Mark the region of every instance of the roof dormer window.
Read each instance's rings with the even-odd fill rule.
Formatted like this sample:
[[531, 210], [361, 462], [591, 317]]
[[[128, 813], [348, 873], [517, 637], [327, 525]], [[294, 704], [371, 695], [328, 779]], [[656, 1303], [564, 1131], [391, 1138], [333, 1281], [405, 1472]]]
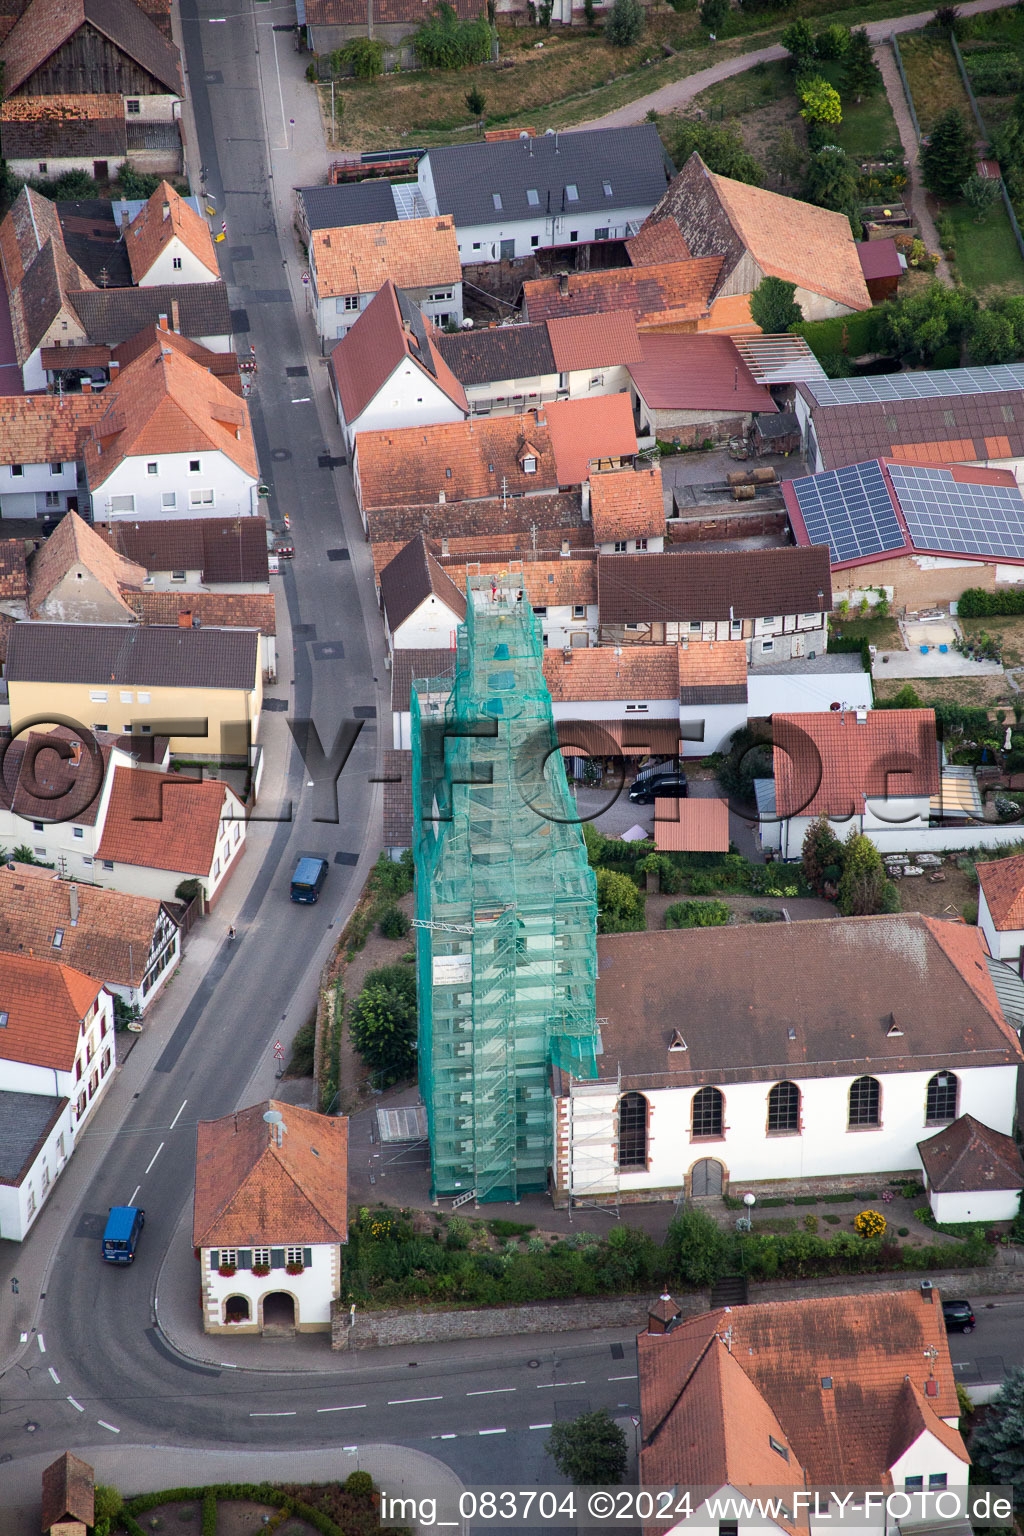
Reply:
[[537, 470], [537, 461], [535, 456], [531, 455], [525, 455], [521, 461], [521, 469], [524, 474], [535, 474]]
[[528, 206], [533, 207], [538, 207], [540, 202], [539, 195], [537, 189], [527, 189], [526, 195]]
[[769, 1440], [770, 1448], [783, 1459], [788, 1462], [789, 1460], [789, 1450], [773, 1436], [769, 1434]]
[[569, 202], [577, 202], [579, 199], [578, 185], [574, 184], [568, 184], [565, 189], [566, 199]]
[[500, 193], [493, 193], [492, 196], [493, 206], [495, 211], [502, 211], [502, 199]]
[[605, 197], [610, 197], [613, 195], [612, 190], [612, 184], [606, 180], [603, 183], [603, 192]]

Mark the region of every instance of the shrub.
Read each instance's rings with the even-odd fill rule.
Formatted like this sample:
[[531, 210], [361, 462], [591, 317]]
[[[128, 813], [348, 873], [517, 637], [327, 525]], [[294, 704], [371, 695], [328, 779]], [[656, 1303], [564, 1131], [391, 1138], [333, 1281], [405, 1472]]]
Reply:
[[791, 56], [793, 67], [797, 69], [802, 68], [815, 57], [816, 44], [808, 22], [802, 18], [797, 18], [786, 27], [781, 36], [781, 43]]
[[371, 872], [369, 882], [372, 890], [376, 896], [397, 899], [412, 891], [414, 882], [414, 871], [411, 850], [405, 850], [398, 861], [391, 860], [384, 852], [379, 856]]
[[872, 1239], [880, 1237], [884, 1234], [887, 1226], [886, 1220], [881, 1213], [873, 1210], [860, 1211], [854, 1220], [854, 1226], [859, 1235], [866, 1239]]
[[839, 125], [842, 119], [841, 100], [838, 91], [821, 76], [808, 76], [797, 80], [797, 93], [800, 104], [800, 115], [809, 123], [833, 126]]
[[117, 176], [123, 198], [130, 200], [146, 200], [156, 191], [162, 178], [154, 173], [139, 172], [127, 159], [122, 165]]
[[730, 914], [728, 906], [722, 901], [685, 901], [668, 906], [665, 913], [665, 928], [678, 929], [717, 926], [728, 924]]
[[766, 334], [779, 334], [787, 332], [803, 319], [802, 311], [794, 299], [796, 284], [770, 275], [763, 278], [751, 295], [750, 302], [751, 319]]
[[355, 1497], [368, 1498], [372, 1497], [374, 1490], [373, 1478], [368, 1472], [356, 1470], [349, 1474], [344, 1483], [345, 1492]]
[[725, 1271], [728, 1243], [727, 1236], [708, 1213], [695, 1207], [686, 1207], [671, 1220], [666, 1237], [666, 1249], [680, 1278], [695, 1286], [706, 1286], [714, 1283]]
[[[175, 899], [186, 904], [190, 903], [200, 895], [201, 887], [198, 879], [190, 878], [179, 883], [175, 890]], [[19, 850], [15, 849], [14, 857], [18, 858]]]
[[410, 1075], [415, 1069], [416, 1009], [416, 981], [409, 969], [400, 965], [389, 965], [369, 972], [362, 989], [352, 1006], [350, 1016], [353, 1043], [367, 1065], [385, 1086]]
[[842, 1219], [840, 1216], [834, 1213], [825, 1213], [823, 1218], [825, 1222], [833, 1225], [837, 1225], [841, 1223]]
[[646, 17], [644, 7], [639, 0], [615, 0], [604, 28], [604, 35], [607, 41], [617, 47], [628, 47], [636, 43], [644, 32]]
[[473, 86], [464, 98], [470, 115], [475, 118], [481, 118], [485, 112], [486, 99], [478, 87]]
[[645, 900], [637, 885], [627, 875], [606, 869], [598, 869], [596, 873], [598, 912], [598, 933], [641, 931], [646, 927]]
[[354, 77], [362, 79], [373, 79], [383, 73], [384, 45], [378, 40], [365, 37], [356, 37], [347, 42], [340, 51], [341, 56], [345, 63], [350, 64]]
[[488, 1228], [496, 1238], [511, 1238], [525, 1236], [535, 1231], [535, 1225], [501, 1219], [496, 1219], [488, 1223]]
[[701, 0], [699, 15], [701, 23], [710, 33], [716, 35], [728, 15], [729, 5], [729, 0]]
[[803, 1225], [806, 1231], [810, 1233], [817, 1233], [819, 1225], [818, 1218], [815, 1214], [809, 1213], [803, 1217]]
[[484, 62], [490, 56], [492, 35], [489, 23], [481, 16], [473, 20], [461, 21], [452, 5], [446, 0], [441, 0], [434, 15], [420, 26], [413, 39], [415, 49], [421, 63], [430, 68], [453, 69]]
[[977, 926], [979, 903], [976, 901], [969, 901], [964, 903], [961, 909], [961, 914], [965, 923], [971, 926]]
[[668, 139], [669, 151], [676, 164], [682, 165], [694, 151], [698, 152], [710, 171], [753, 185], [762, 186], [764, 179], [764, 169], [758, 160], [747, 150], [737, 123], [714, 124], [690, 118], [682, 118]]
[[287, 1075], [301, 1077], [312, 1076], [314, 1068], [315, 1042], [316, 1025], [314, 1017], [300, 1028], [293, 1039], [291, 1056], [287, 1069]]
[[902, 1226], [898, 1228], [898, 1235], [901, 1237], [907, 1237], [909, 1234], [909, 1228]]
[[381, 916], [379, 925], [381, 934], [386, 938], [394, 940], [402, 938], [410, 931], [411, 925], [410, 919], [396, 906], [390, 906], [385, 908]]
[[815, 40], [815, 53], [817, 58], [824, 60], [837, 60], [845, 57], [851, 47], [851, 33], [850, 28], [839, 23], [832, 23], [817, 34]]

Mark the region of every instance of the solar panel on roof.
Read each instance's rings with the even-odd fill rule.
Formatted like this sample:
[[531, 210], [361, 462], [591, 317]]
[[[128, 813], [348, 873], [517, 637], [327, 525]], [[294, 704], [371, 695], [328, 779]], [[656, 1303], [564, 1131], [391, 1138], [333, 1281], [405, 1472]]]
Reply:
[[878, 461], [867, 462], [794, 480], [791, 484], [810, 542], [829, 545], [833, 565], [904, 547], [906, 541], [898, 520]]
[[1024, 363], [983, 367], [898, 373], [809, 383], [807, 387], [819, 406], [855, 405], [903, 400], [928, 399], [1011, 391], [1024, 388]]
[[889, 472], [914, 547], [958, 554], [1024, 559], [1024, 498], [1017, 486], [957, 482], [948, 469], [891, 464]]

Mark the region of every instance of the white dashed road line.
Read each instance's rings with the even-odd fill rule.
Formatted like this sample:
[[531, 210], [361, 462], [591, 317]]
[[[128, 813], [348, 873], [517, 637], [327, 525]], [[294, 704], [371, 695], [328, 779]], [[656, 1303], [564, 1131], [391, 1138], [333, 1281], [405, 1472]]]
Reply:
[[84, 1412], [84, 1407], [71, 1396], [67, 1395], [67, 1400], [77, 1411]]
[[499, 1389], [479, 1389], [467, 1392], [466, 1396], [485, 1395], [495, 1395], [517, 1391], [516, 1387], [508, 1387]]
[[541, 1430], [551, 1428], [552, 1424], [549, 1422], [547, 1423], [532, 1424], [528, 1426], [530, 1430]]
[[537, 1390], [547, 1390], [585, 1385], [586, 1381], [574, 1381], [563, 1383], [542, 1383], [537, 1385]]
[[45, 1354], [46, 1352], [46, 1348], [43, 1335], [40, 1332], [37, 1336], [37, 1342], [40, 1353]]
[[164, 1142], [161, 1142], [145, 1170], [145, 1174], [148, 1174], [151, 1170], [160, 1154], [165, 1144]]
[[119, 1434], [120, 1430], [118, 1427], [111, 1424], [106, 1421], [100, 1420], [96, 1422], [102, 1427], [115, 1434]]
[[430, 1401], [437, 1401], [442, 1400], [442, 1395], [434, 1395], [409, 1399], [395, 1400], [388, 1400], [388, 1406], [399, 1405], [412, 1404]]
[[319, 1413], [329, 1413], [359, 1409], [364, 1409], [368, 1406], [365, 1403], [358, 1405], [343, 1405], [334, 1407], [320, 1408], [316, 1410]]
[[503, 1427], [499, 1428], [495, 1428], [479, 1430], [478, 1433], [481, 1436], [493, 1435], [506, 1433], [508, 1431]]
[[250, 1412], [250, 1417], [273, 1417], [296, 1416], [296, 1410], [289, 1411], [256, 1411]]
[[60, 1379], [56, 1370], [51, 1366], [49, 1369], [49, 1373], [55, 1384], [60, 1384]]
[[188, 1101], [186, 1099], [182, 1104], [171, 1123], [169, 1129], [173, 1130], [175, 1127]]
[[128, 1202], [128, 1206], [133, 1206], [136, 1198], [141, 1188], [141, 1185], [137, 1185]]
[[629, 1375], [614, 1376], [606, 1379], [610, 1382], [633, 1380], [638, 1379], [636, 1373]]

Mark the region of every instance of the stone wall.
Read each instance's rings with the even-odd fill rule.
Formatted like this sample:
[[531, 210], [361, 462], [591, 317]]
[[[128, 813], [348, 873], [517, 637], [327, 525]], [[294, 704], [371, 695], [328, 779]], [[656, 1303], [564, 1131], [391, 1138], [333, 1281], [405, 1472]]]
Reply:
[[[332, 1348], [361, 1350], [395, 1345], [579, 1331], [597, 1328], [644, 1329], [653, 1294], [637, 1296], [477, 1310], [423, 1311], [386, 1310], [358, 1313], [351, 1327], [347, 1307], [336, 1304], [332, 1325]], [[791, 1280], [750, 1285], [749, 1302], [792, 1301], [798, 1298], [918, 1289], [925, 1274], [897, 1271], [883, 1275], [823, 1278], [801, 1282]], [[1024, 1269], [995, 1265], [987, 1269], [935, 1271], [927, 1275], [941, 1293], [977, 1296], [1024, 1292]], [[684, 1316], [709, 1310], [710, 1293], [706, 1290], [678, 1293], [674, 1296]]]

